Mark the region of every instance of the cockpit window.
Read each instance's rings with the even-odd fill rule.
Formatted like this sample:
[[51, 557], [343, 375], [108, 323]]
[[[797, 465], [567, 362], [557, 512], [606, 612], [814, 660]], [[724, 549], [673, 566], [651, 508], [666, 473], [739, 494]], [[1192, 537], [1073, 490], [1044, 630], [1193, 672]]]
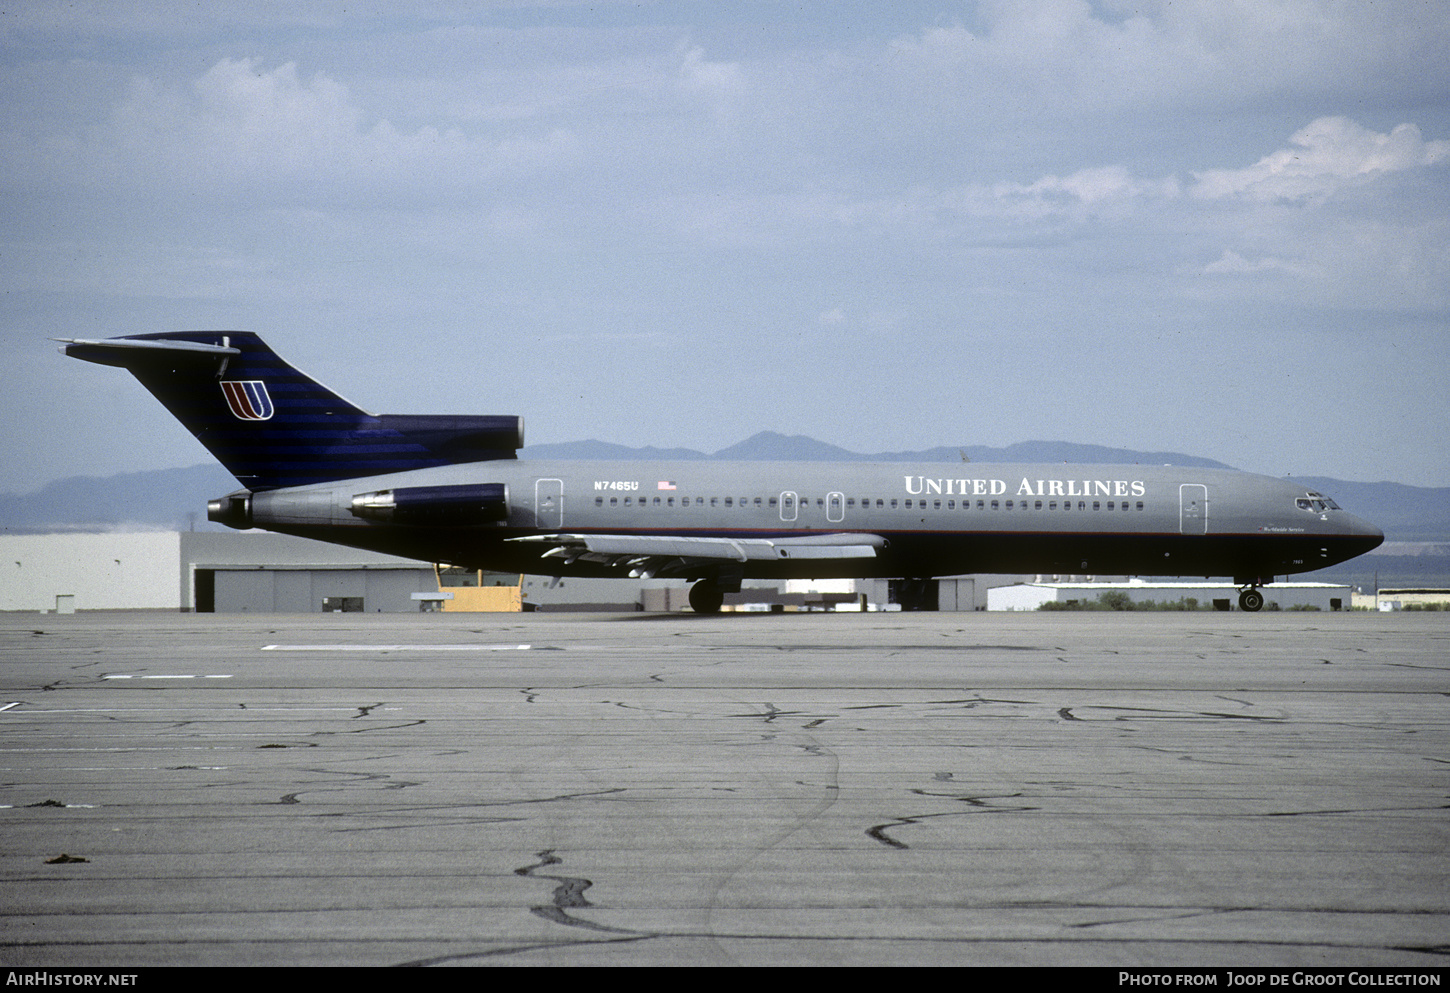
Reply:
[[1296, 507], [1307, 512], [1321, 513], [1327, 510], [1337, 510], [1341, 509], [1333, 500], [1319, 493], [1312, 491], [1307, 491], [1305, 496], [1296, 499]]

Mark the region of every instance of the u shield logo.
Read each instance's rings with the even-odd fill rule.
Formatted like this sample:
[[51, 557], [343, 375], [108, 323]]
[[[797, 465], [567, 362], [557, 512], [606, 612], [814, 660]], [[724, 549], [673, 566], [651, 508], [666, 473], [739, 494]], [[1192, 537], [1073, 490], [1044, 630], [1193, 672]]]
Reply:
[[263, 381], [222, 381], [220, 385], [232, 414], [238, 419], [246, 421], [258, 421], [270, 419], [274, 413], [274, 407]]

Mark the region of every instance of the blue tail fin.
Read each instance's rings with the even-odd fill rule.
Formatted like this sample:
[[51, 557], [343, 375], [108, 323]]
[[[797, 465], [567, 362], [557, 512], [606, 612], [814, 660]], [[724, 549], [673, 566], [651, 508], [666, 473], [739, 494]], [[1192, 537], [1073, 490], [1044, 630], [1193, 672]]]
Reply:
[[502, 416], [440, 416], [374, 415], [361, 410], [280, 359], [255, 333], [204, 331], [149, 334], [100, 340], [65, 340], [64, 353], [84, 360], [126, 368], [246, 487], [255, 491], [383, 474], [459, 463], [514, 458], [522, 442], [522, 418]]

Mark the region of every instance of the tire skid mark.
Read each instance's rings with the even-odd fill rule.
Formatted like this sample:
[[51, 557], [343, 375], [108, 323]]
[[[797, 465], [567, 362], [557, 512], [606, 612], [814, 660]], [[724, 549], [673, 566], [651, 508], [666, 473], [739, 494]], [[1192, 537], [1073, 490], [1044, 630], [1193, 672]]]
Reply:
[[399, 790], [414, 786], [423, 785], [421, 781], [400, 780], [388, 774], [350, 770], [336, 770], [312, 767], [302, 767], [297, 772], [330, 777], [339, 777], [337, 781], [324, 782], [283, 795], [276, 803], [283, 805], [301, 804], [303, 795], [318, 793], [334, 793], [347, 791], [353, 787], [369, 784], [379, 784], [379, 788], [385, 790]]
[[[553, 796], [481, 802], [472, 802], [395, 807], [381, 810], [369, 810], [362, 814], [347, 812], [327, 812], [317, 815], [324, 818], [351, 819], [362, 817], [373, 819], [381, 815], [415, 815], [421, 812], [435, 811], [452, 813], [490, 808], [532, 804], [542, 804], [591, 797], [598, 797], [625, 792], [623, 786], [595, 791], [559, 794]], [[402, 825], [369, 825], [331, 828], [334, 833], [405, 830], [422, 827], [433, 828], [441, 826], [478, 824], [509, 823], [527, 819], [519, 816], [495, 815], [461, 816], [449, 819], [429, 821], [423, 825], [414, 823]], [[404, 785], [420, 785], [412, 782]]]
[[[831, 942], [846, 945], [888, 940], [876, 935], [822, 936], [809, 933], [795, 933], [764, 935], [757, 932], [703, 932], [686, 931], [649, 933], [591, 940], [519, 943], [485, 951], [469, 952], [399, 963], [397, 967], [422, 967], [462, 963], [473, 960], [593, 945], [620, 944], [659, 938], [769, 944], [780, 941]], [[1400, 951], [1433, 956], [1450, 956], [1450, 944], [1424, 945], [1257, 937], [1225, 940], [1191, 938], [1155, 939], [1154, 944], [1191, 951], [1222, 945], [1243, 950], [1268, 949], [1292, 952], [1333, 951], [1383, 952]], [[903, 938], [909, 946], [924, 949], [987, 949], [1004, 945], [1008, 939], [986, 936], [953, 936]], [[1213, 916], [1255, 908], [1210, 907], [1169, 918], [1143, 917], [1144, 921]], [[1120, 945], [1124, 939], [1113, 937], [1083, 937], [1072, 940], [1085, 947]], [[1050, 946], [1062, 940], [1051, 936], [1009, 939], [1014, 944]], [[1101, 910], [1097, 906], [1063, 903], [1055, 905], [1067, 909]], [[1096, 925], [1064, 925], [1082, 928]]]
[[[889, 830], [919, 823], [932, 818], [961, 816], [976, 813], [998, 814], [1030, 812], [1041, 808], [1031, 805], [1000, 805], [991, 801], [1011, 800], [1022, 797], [1022, 793], [994, 795], [966, 795], [935, 793], [919, 789], [909, 791], [921, 797], [948, 799], [967, 804], [974, 809], [966, 810], [952, 810], [898, 817], [890, 821], [870, 827], [864, 832], [868, 837], [889, 847], [905, 850], [911, 846], [887, 834]], [[939, 779], [943, 774], [939, 773], [935, 775]]]

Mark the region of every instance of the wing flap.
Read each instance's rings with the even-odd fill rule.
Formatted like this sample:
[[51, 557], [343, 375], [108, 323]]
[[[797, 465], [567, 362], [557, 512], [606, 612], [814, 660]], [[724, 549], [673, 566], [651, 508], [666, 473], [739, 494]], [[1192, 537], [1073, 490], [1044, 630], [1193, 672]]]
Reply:
[[521, 537], [512, 541], [549, 544], [555, 546], [544, 553], [544, 557], [561, 557], [571, 562], [581, 559], [634, 568], [646, 561], [657, 562], [662, 559], [680, 559], [684, 562], [728, 561], [852, 559], [873, 558], [887, 543], [886, 539], [874, 534], [814, 534], [769, 538], [696, 537], [665, 535], [632, 535], [558, 534]]

